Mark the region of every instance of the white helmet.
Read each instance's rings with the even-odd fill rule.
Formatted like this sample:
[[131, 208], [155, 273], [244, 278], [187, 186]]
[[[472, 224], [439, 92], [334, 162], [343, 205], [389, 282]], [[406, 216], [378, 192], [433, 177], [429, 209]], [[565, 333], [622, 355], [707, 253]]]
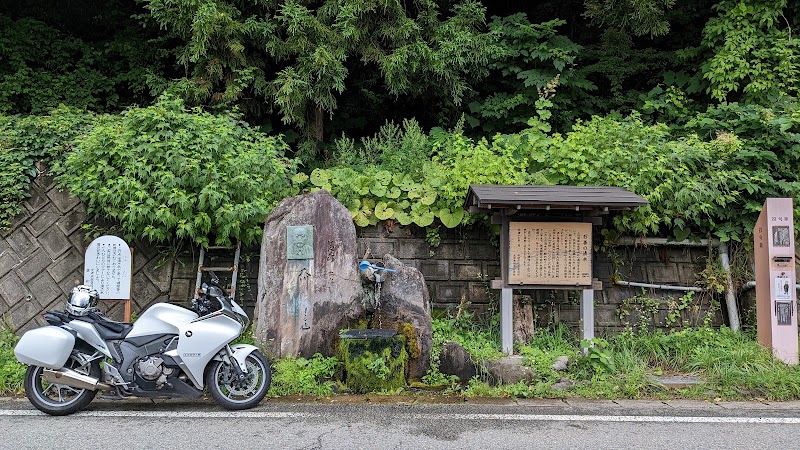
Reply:
[[95, 310], [99, 299], [99, 295], [97, 291], [91, 287], [86, 285], [79, 285], [72, 289], [71, 295], [66, 307], [67, 312], [79, 316], [87, 315], [90, 312]]

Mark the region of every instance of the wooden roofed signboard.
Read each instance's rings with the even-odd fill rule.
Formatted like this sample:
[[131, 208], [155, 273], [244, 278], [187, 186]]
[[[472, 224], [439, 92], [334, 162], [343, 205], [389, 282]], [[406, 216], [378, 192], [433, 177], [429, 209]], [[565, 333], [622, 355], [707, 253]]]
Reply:
[[490, 185], [471, 185], [464, 205], [466, 210], [472, 213], [491, 213], [501, 211], [505, 209], [529, 209], [540, 210], [563, 209], [589, 210], [600, 209], [605, 211], [618, 210], [630, 210], [635, 209], [648, 203], [645, 199], [623, 188], [617, 187], [571, 186], [512, 186]]
[[463, 208], [472, 213], [490, 213], [494, 224], [502, 224], [501, 237], [501, 280], [492, 283], [494, 288], [520, 288], [525, 289], [589, 287], [593, 285], [592, 248], [592, 225], [601, 223], [602, 217], [613, 211], [633, 210], [648, 203], [645, 199], [625, 189], [617, 187], [472, 185], [470, 189]]
[[513, 289], [560, 289], [581, 290], [581, 324], [584, 339], [592, 339], [594, 335], [594, 290], [602, 289], [602, 284], [593, 278], [592, 226], [603, 224], [603, 217], [614, 211], [632, 210], [647, 204], [647, 200], [620, 187], [526, 186], [472, 185], [469, 190], [463, 208], [471, 213], [490, 213], [493, 223], [502, 225], [500, 239], [501, 278], [491, 281], [491, 288], [500, 290], [501, 342], [502, 352], [513, 354]]

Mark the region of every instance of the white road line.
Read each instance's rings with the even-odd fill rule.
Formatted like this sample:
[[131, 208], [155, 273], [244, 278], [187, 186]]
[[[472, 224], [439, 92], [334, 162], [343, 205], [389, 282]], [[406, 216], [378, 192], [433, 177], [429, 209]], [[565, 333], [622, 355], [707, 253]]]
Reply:
[[667, 423], [723, 423], [740, 424], [751, 423], [774, 424], [800, 424], [800, 417], [791, 417], [787, 418], [777, 417], [724, 417], [702, 416], [633, 416], [627, 415], [623, 416], [605, 415], [537, 415], [515, 414], [443, 414], [438, 416], [428, 415], [432, 418], [440, 418], [446, 420], [492, 420], [515, 421], [567, 421], [590, 422], [644, 422]]
[[[244, 411], [209, 411], [205, 412], [189, 411], [83, 411], [66, 417], [137, 417], [160, 418], [232, 418], [236, 417], [245, 418], [308, 418], [322, 415], [316, 414], [292, 412], [266, 412]], [[37, 410], [0, 410], [0, 416], [39, 416], [46, 417], [47, 415]]]
[[[732, 424], [800, 424], [800, 417], [739, 417], [683, 416], [623, 416], [607, 415], [507, 414], [400, 414], [396, 415], [409, 420], [475, 420], [544, 422], [548, 421], [563, 422], [639, 422], [662, 423], [709, 423]], [[205, 412], [191, 411], [83, 411], [67, 417], [100, 417], [105, 418], [124, 417], [171, 418], [245, 418], [290, 419], [324, 418], [327, 414], [317, 413], [293, 412], [224, 411], [209, 411]], [[0, 410], [0, 416], [33, 416], [46, 417], [46, 415], [36, 410]]]

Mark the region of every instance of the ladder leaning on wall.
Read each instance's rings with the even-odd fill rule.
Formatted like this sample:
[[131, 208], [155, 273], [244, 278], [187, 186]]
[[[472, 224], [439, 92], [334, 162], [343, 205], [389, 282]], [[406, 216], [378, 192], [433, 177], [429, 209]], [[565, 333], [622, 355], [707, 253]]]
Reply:
[[[215, 272], [231, 272], [231, 286], [228, 292], [231, 299], [235, 300], [241, 245], [240, 241], [233, 246], [210, 246], [206, 249], [201, 248], [198, 263], [198, 269], [196, 281], [195, 292], [199, 291], [202, 281], [202, 276], [204, 272], [214, 271]], [[206, 251], [212, 252], [221, 251], [229, 251], [235, 249], [233, 265], [229, 266], [204, 266]]]

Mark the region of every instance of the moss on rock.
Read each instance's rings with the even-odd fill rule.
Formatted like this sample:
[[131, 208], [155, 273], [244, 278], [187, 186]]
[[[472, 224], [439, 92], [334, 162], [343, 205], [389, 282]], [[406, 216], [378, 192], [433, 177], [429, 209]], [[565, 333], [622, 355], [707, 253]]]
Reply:
[[376, 391], [395, 390], [406, 385], [405, 375], [408, 358], [404, 336], [388, 337], [356, 338], [341, 337], [339, 343], [337, 357], [342, 364], [344, 371], [342, 380], [350, 390], [359, 393], [366, 393]]
[[421, 351], [418, 342], [416, 334], [416, 330], [412, 324], [407, 322], [403, 322], [399, 328], [399, 334], [405, 338], [406, 346], [410, 358], [415, 359], [420, 357]]

